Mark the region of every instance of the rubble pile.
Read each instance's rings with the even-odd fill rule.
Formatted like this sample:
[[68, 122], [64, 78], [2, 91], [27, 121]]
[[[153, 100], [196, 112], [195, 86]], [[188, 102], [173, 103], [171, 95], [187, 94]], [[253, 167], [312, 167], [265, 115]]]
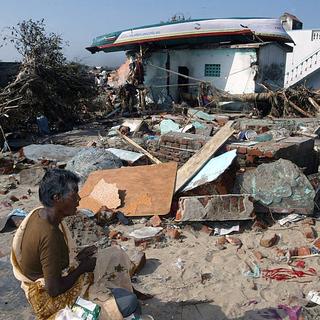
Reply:
[[[320, 256], [318, 202], [319, 180], [318, 130], [320, 122], [317, 118], [275, 119], [255, 119], [233, 114], [208, 114], [201, 109], [191, 109], [188, 115], [164, 113], [133, 119], [112, 118], [107, 134], [98, 136], [93, 140], [80, 142], [81, 130], [75, 130], [73, 147], [51, 144], [25, 146], [19, 153], [3, 153], [0, 168], [7, 179], [1, 180], [0, 206], [6, 214], [1, 224], [4, 230], [19, 225], [36, 197], [34, 192], [46, 168], [59, 167], [71, 170], [82, 176], [81, 199], [78, 216], [68, 218], [68, 224], [79, 248], [94, 244], [103, 248], [119, 243], [136, 260], [134, 280], [139, 288], [167, 301], [183, 301], [190, 298], [205, 302], [214, 299], [219, 305], [226, 306], [226, 296], [232, 296], [244, 305], [249, 301], [237, 294], [242, 291], [261, 308], [278, 307], [279, 297], [277, 282], [282, 281], [284, 288], [280, 293], [283, 304], [289, 306], [294, 300], [305, 314], [316, 312], [308, 307], [308, 293], [317, 289], [315, 282], [318, 275], [318, 260]], [[230, 304], [229, 314], [239, 315], [251, 310], [249, 306], [239, 308]], [[268, 290], [268, 298], [262, 293]], [[151, 306], [150, 311], [157, 313]]]

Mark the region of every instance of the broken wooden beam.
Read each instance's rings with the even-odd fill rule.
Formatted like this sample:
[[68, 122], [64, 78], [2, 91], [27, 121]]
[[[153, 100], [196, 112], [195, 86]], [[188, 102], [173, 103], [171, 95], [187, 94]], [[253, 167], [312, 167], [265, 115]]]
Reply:
[[308, 97], [308, 100], [311, 104], [316, 110], [319, 114], [320, 112], [320, 107], [318, 103], [313, 99], [310, 97]]
[[199, 150], [193, 157], [192, 157], [178, 170], [177, 174], [177, 178], [175, 192], [179, 191], [182, 187], [194, 177], [201, 169], [212, 157], [228, 139], [234, 132], [233, 127], [232, 129], [233, 121], [229, 121]]
[[124, 135], [118, 130], [117, 131], [117, 132], [122, 139], [134, 147], [149, 158], [153, 163], [157, 164], [161, 164], [162, 162], [152, 155], [147, 151], [131, 139], [128, 137]]
[[299, 107], [291, 101], [290, 100], [288, 101], [291, 107], [301, 114], [307, 117], [308, 117], [312, 118], [313, 116], [309, 113], [305, 111]]

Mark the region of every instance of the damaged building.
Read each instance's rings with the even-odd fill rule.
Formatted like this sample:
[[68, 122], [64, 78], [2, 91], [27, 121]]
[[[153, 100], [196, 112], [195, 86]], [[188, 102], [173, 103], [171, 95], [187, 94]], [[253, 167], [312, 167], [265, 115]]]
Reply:
[[160, 104], [166, 101], [196, 100], [199, 90], [199, 82], [212, 83], [217, 88], [233, 94], [253, 93], [262, 91], [261, 83], [265, 83], [275, 87], [283, 87], [287, 52], [292, 52], [292, 47], [286, 44], [293, 41], [283, 28], [279, 19], [251, 18], [233, 18], [227, 19], [192, 20], [176, 22], [171, 22], [120, 31], [100, 36], [94, 39], [92, 45], [86, 49], [94, 53], [100, 51], [108, 52], [119, 51], [127, 51], [128, 58], [133, 62], [142, 58], [144, 84], [150, 91], [155, 102]]

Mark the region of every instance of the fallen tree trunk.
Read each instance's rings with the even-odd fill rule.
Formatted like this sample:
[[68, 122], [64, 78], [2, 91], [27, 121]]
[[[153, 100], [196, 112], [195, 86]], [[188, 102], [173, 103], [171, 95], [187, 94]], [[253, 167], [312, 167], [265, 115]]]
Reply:
[[263, 87], [268, 90], [268, 92], [256, 93], [232, 94], [216, 88], [211, 85], [202, 83], [199, 90], [201, 96], [201, 90], [206, 97], [206, 98], [210, 97], [211, 99], [207, 106], [214, 103], [216, 104], [220, 102], [242, 102], [255, 103], [259, 110], [259, 104], [269, 105], [269, 115], [277, 117], [289, 116], [292, 117], [317, 117], [320, 112], [320, 97], [318, 93], [310, 90], [303, 86], [298, 87], [294, 89], [290, 88], [274, 91], [270, 90], [264, 86]]

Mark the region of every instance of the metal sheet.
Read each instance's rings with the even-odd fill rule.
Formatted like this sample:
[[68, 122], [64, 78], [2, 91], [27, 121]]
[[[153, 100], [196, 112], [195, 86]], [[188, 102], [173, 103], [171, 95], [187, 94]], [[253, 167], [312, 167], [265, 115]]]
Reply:
[[183, 190], [184, 191], [192, 190], [197, 187], [206, 183], [211, 182], [217, 179], [231, 164], [235, 158], [236, 158], [237, 154], [236, 150], [232, 150], [214, 158], [209, 161], [199, 172], [187, 185]]
[[121, 160], [126, 161], [132, 163], [136, 162], [138, 160], [144, 156], [143, 154], [135, 152], [124, 150], [122, 149], [110, 148], [105, 149], [110, 152], [121, 159]]

